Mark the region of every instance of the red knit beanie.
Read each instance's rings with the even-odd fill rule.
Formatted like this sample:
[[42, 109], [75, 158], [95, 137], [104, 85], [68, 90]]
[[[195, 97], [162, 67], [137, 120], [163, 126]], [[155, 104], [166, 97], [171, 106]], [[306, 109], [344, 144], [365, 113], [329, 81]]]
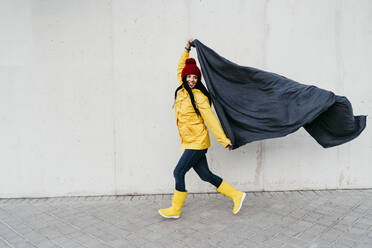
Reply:
[[196, 62], [194, 58], [187, 58], [186, 60], [186, 64], [182, 71], [181, 76], [182, 80], [183, 79], [185, 75], [186, 76], [190, 74], [192, 74], [197, 75], [199, 80], [201, 80], [201, 73], [199, 68], [197, 67]]

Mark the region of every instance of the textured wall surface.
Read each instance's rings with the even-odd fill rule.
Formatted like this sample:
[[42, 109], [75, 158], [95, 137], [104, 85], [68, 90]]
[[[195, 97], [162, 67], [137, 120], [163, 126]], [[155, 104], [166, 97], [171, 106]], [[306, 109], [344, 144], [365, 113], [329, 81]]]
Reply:
[[[304, 1], [234, 1], [195, 0], [189, 1], [143, 0], [139, 1], [99, 0], [62, 1], [22, 0], [0, 0], [0, 197], [34, 197], [72, 195], [163, 193], [172, 192], [174, 187], [173, 170], [181, 154], [178, 134], [172, 106], [174, 91], [177, 86], [176, 69], [178, 59], [188, 38], [197, 38], [223, 56], [239, 64], [255, 67], [281, 74], [300, 82], [331, 90], [337, 94], [347, 96], [353, 105], [354, 114], [370, 114], [372, 110], [372, 90], [370, 73], [372, 52], [372, 0], [353, 1]], [[302, 128], [295, 133], [285, 137], [251, 143], [234, 151], [226, 151], [211, 135], [212, 145], [207, 154], [209, 164], [212, 171], [239, 188], [246, 191], [309, 189], [372, 188], [372, 135], [368, 127], [357, 139], [338, 147], [323, 149]], [[186, 177], [187, 190], [191, 192], [207, 192], [216, 190], [213, 186], [199, 179], [194, 171], [190, 170]], [[193, 50], [190, 56], [197, 57]]]

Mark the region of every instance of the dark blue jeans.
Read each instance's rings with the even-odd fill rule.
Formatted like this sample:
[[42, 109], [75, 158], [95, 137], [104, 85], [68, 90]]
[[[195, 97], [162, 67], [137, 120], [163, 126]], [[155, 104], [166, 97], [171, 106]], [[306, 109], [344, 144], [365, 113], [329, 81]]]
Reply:
[[173, 174], [175, 178], [175, 187], [177, 191], [187, 192], [185, 188], [185, 174], [190, 170], [191, 166], [196, 172], [202, 180], [210, 183], [217, 187], [222, 183], [222, 178], [214, 174], [209, 170], [206, 155], [207, 149], [201, 150], [197, 150], [185, 149], [175, 169], [174, 170]]

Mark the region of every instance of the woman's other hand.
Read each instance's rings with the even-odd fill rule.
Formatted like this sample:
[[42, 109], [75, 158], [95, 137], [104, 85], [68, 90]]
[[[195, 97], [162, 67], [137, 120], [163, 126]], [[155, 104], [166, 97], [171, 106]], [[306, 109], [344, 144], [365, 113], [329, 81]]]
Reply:
[[232, 143], [228, 144], [225, 148], [229, 150], [230, 152], [232, 149], [232, 144], [230, 144]]

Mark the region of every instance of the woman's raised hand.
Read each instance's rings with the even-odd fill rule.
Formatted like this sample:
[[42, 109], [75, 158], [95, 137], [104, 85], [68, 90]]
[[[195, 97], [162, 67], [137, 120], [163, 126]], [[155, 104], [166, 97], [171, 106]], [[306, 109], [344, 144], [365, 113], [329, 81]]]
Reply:
[[186, 47], [184, 47], [188, 50], [192, 49], [191, 48], [191, 43], [195, 40], [193, 39], [189, 39], [186, 44]]

